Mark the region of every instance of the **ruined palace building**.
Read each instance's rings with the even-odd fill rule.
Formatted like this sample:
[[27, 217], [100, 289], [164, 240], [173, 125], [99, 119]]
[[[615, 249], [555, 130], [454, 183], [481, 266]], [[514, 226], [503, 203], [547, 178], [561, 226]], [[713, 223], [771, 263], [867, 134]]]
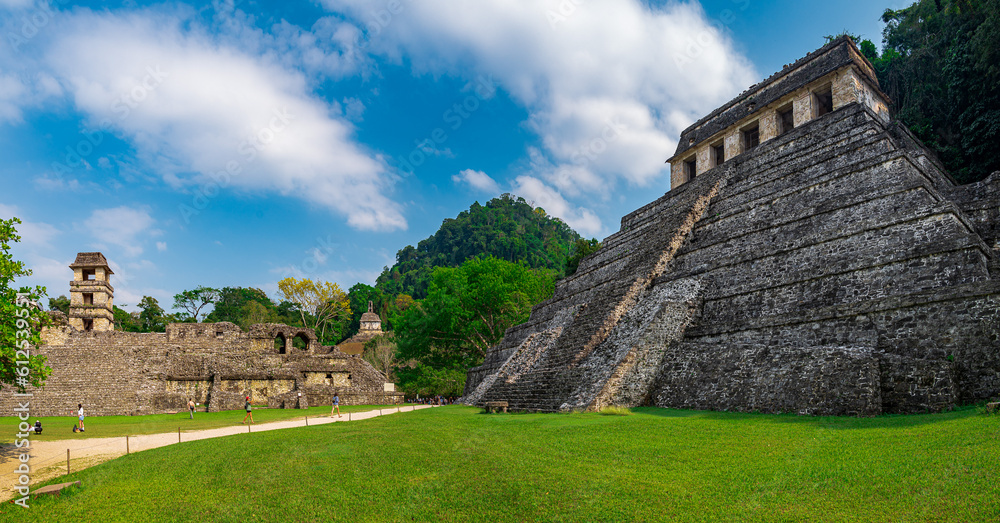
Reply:
[[[46, 357], [52, 372], [42, 389], [30, 389], [33, 416], [67, 415], [81, 402], [92, 415], [126, 415], [184, 411], [190, 397], [209, 411], [241, 409], [248, 395], [253, 405], [265, 405], [272, 408], [299, 408], [331, 404], [334, 392], [339, 395], [342, 404], [401, 404], [403, 397], [382, 373], [356, 354], [347, 354], [334, 347], [320, 345], [312, 329], [269, 323], [252, 325], [247, 333], [234, 323], [169, 323], [164, 333], [138, 333], [114, 331], [112, 270], [101, 252], [79, 253], [71, 266], [74, 277], [70, 285], [70, 305], [68, 318], [42, 330], [43, 345], [35, 350]], [[365, 333], [369, 338], [381, 332], [379, 316], [368, 314]], [[16, 406], [12, 388], [0, 391], [0, 406], [9, 410]]]
[[684, 130], [671, 163], [671, 191], [621, 219], [621, 229], [604, 240], [602, 248], [582, 261], [577, 272], [557, 283], [554, 297], [534, 307], [527, 322], [509, 329], [501, 343], [490, 349], [482, 366], [469, 370], [464, 400], [474, 404], [506, 400], [511, 409], [526, 411], [596, 410], [611, 405], [859, 416], [938, 411], [1000, 395], [1000, 245], [1000, 172], [977, 184], [958, 186], [933, 156], [892, 114], [873, 70], [849, 38], [841, 37], [774, 74]]

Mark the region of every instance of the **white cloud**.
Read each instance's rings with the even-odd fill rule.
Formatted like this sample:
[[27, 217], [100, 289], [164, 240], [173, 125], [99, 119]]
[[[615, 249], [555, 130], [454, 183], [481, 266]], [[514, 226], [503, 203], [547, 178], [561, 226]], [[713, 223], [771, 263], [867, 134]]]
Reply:
[[166, 242], [158, 242], [160, 241], [156, 242], [156, 247], [159, 252], [164, 252], [167, 250], [167, 246]]
[[553, 188], [546, 185], [539, 179], [529, 176], [519, 176], [514, 180], [512, 192], [517, 195], [522, 197], [532, 205], [543, 209], [549, 214], [559, 217], [575, 230], [584, 235], [596, 236], [602, 232], [602, 225], [600, 220], [590, 209], [574, 207], [568, 202]]
[[[201, 33], [185, 13], [143, 12], [119, 15], [78, 10], [53, 21], [55, 36], [43, 60], [71, 94], [77, 107], [90, 115], [93, 125], [102, 125], [132, 140], [145, 164], [175, 186], [212, 188], [213, 176], [231, 166], [239, 170], [237, 175], [224, 176], [224, 186], [255, 192], [275, 192], [318, 204], [344, 215], [351, 226], [362, 229], [398, 229], [407, 227], [399, 205], [385, 196], [393, 181], [382, 158], [364, 149], [353, 138], [354, 127], [341, 116], [339, 105], [331, 106], [311, 94], [306, 77], [282, 64], [282, 60], [248, 54], [245, 47], [233, 46]], [[248, 30], [239, 37], [251, 42], [258, 34]]]
[[[575, 1], [557, 0], [483, 0], [475, 2], [436, 0], [403, 3], [401, 12], [376, 17], [370, 3], [363, 0], [322, 0], [327, 8], [345, 13], [368, 31], [367, 51], [411, 66], [416, 73], [453, 74], [470, 80], [480, 74], [489, 77], [515, 101], [528, 110], [527, 127], [537, 134], [543, 147], [530, 151], [523, 175], [544, 183], [545, 191], [527, 178], [515, 180], [515, 186], [542, 194], [588, 200], [609, 198], [620, 183], [641, 187], [657, 184], [666, 187], [668, 170], [663, 161], [675, 150], [677, 137], [688, 124], [753, 83], [758, 76], [748, 61], [737, 52], [725, 33], [712, 25], [697, 2], [671, 3], [658, 7], [636, 0]], [[566, 220], [594, 230], [595, 214], [563, 215]]]
[[465, 169], [458, 174], [452, 176], [452, 180], [457, 184], [466, 183], [475, 189], [487, 193], [496, 194], [500, 192], [500, 188], [496, 181], [484, 172], [470, 169]]
[[363, 120], [363, 114], [366, 108], [363, 102], [356, 98], [345, 98], [343, 101], [345, 118], [355, 122], [359, 122]]
[[[642, 187], [665, 176], [664, 160], [672, 154], [679, 132], [692, 120], [752, 83], [757, 76], [747, 61], [736, 53], [727, 37], [711, 24], [697, 3], [673, 3], [653, 8], [637, 0], [596, 1], [583, 3], [560, 0], [490, 0], [460, 3], [439, 0], [405, 3], [403, 11], [388, 18], [370, 40], [371, 51], [394, 58], [409, 57], [415, 69], [468, 75], [489, 74], [515, 99], [530, 110], [529, 125], [540, 135], [546, 153], [556, 166], [570, 166], [574, 169], [538, 173], [563, 191], [573, 187], [596, 194], [607, 191], [608, 183], [594, 183], [594, 176], [613, 183], [617, 178]], [[323, 0], [328, 8], [346, 11], [360, 23], [371, 25], [371, 4], [362, 0]]]
[[140, 255], [143, 251], [143, 238], [139, 235], [154, 235], [158, 231], [152, 230], [155, 221], [147, 210], [123, 206], [114, 208], [96, 210], [82, 223], [96, 239], [98, 248], [111, 244], [120, 247], [126, 255], [132, 257]]

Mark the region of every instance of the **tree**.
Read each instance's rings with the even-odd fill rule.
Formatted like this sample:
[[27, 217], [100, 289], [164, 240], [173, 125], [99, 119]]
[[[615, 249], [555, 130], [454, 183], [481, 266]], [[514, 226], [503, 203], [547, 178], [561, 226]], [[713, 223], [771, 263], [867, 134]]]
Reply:
[[57, 298], [49, 298], [49, 310], [57, 310], [62, 312], [67, 315], [69, 314], [70, 301], [71, 300], [64, 295], [61, 295]]
[[366, 342], [364, 346], [363, 358], [379, 371], [386, 375], [388, 381], [395, 382], [396, 352], [396, 344], [392, 334], [387, 334], [374, 337]]
[[565, 273], [568, 276], [575, 274], [582, 259], [595, 252], [601, 248], [601, 243], [596, 239], [584, 240], [586, 239], [579, 239], [575, 241], [574, 254], [567, 259]]
[[266, 307], [258, 301], [249, 301], [244, 306], [241, 314], [242, 318], [240, 325], [241, 328], [248, 331], [252, 325], [262, 323], [278, 323], [277, 316], [274, 311]]
[[36, 354], [36, 350], [42, 343], [41, 328], [50, 324], [49, 317], [37, 303], [46, 295], [46, 289], [40, 286], [16, 288], [12, 286], [15, 278], [33, 274], [23, 262], [15, 260], [10, 252], [10, 245], [21, 240], [16, 230], [16, 225], [22, 223], [16, 216], [5, 220], [0, 218], [0, 389], [5, 385], [12, 385], [20, 392], [25, 392], [28, 386], [41, 387], [52, 370], [46, 366], [46, 357]]
[[141, 332], [139, 316], [139, 313], [131, 313], [115, 305], [113, 307], [113, 318], [115, 329], [124, 332]]
[[395, 265], [386, 267], [376, 281], [376, 287], [387, 295], [393, 296], [405, 293], [419, 299], [426, 297], [432, 275], [436, 267], [457, 267], [467, 260], [476, 257], [491, 256], [514, 263], [523, 262], [530, 268], [547, 269], [562, 273], [573, 244], [580, 236], [561, 220], [549, 216], [543, 209], [535, 208], [523, 199], [509, 194], [504, 194], [482, 205], [477, 202], [454, 218], [445, 219], [437, 232], [413, 246], [407, 246], [397, 252]]
[[301, 320], [304, 326], [312, 328], [316, 331], [318, 338], [322, 341], [328, 340], [327, 335], [329, 329], [330, 338], [340, 339], [351, 316], [351, 310], [347, 296], [336, 283], [326, 282], [314, 282], [308, 278], [300, 280], [290, 277], [278, 281], [279, 294], [286, 300], [298, 305]]
[[243, 315], [244, 307], [251, 301], [256, 302], [269, 309], [274, 309], [275, 305], [265, 292], [256, 288], [226, 287], [219, 290], [219, 296], [212, 311], [206, 316], [205, 321], [214, 322], [231, 322], [238, 325], [242, 325], [245, 319]]
[[997, 60], [1000, 47], [1000, 0], [921, 0], [906, 8], [897, 10], [887, 9], [884, 14], [883, 49], [880, 56], [871, 42], [862, 41], [859, 47], [874, 67], [882, 89], [891, 99], [898, 119], [936, 154], [950, 173], [961, 183], [977, 181], [1000, 169], [1000, 155], [996, 155], [996, 144], [1000, 142], [1000, 64]]
[[140, 332], [164, 332], [166, 325], [165, 311], [159, 306], [158, 302], [155, 298], [148, 296], [144, 296], [138, 306], [140, 309], [139, 318], [139, 324]]
[[470, 367], [481, 364], [488, 348], [501, 340], [507, 328], [527, 320], [532, 306], [552, 295], [556, 272], [531, 269], [525, 266], [490, 257], [470, 259], [457, 268], [438, 268], [434, 272], [427, 298], [416, 302], [395, 319], [395, 333], [399, 359], [417, 362], [413, 367], [398, 370], [403, 391], [414, 392], [413, 384], [434, 382], [438, 387], [450, 390], [452, 380]]
[[184, 310], [192, 316], [195, 322], [199, 322], [199, 315], [201, 310], [206, 306], [219, 300], [220, 291], [216, 289], [202, 286], [198, 286], [195, 290], [186, 290], [178, 294], [174, 295], [174, 307]]

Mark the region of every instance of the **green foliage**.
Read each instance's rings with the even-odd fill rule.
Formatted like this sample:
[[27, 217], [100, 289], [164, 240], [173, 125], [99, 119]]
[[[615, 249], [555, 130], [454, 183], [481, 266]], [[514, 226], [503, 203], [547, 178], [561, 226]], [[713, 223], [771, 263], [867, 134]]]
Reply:
[[70, 299], [64, 295], [61, 295], [57, 298], [49, 298], [49, 310], [57, 310], [69, 315]]
[[858, 42], [862, 41], [862, 36], [852, 33], [845, 29], [841, 32], [837, 34], [833, 35], [826, 35], [823, 37], [827, 43], [833, 42], [835, 40], [843, 36], [847, 36], [851, 38], [854, 42]]
[[407, 294], [418, 300], [426, 296], [435, 267], [457, 267], [470, 258], [490, 256], [511, 262], [522, 262], [531, 268], [554, 270], [561, 274], [574, 241], [580, 236], [559, 219], [548, 217], [543, 210], [532, 208], [524, 199], [505, 194], [482, 205], [477, 202], [454, 218], [444, 220], [440, 229], [433, 235], [418, 243], [417, 247], [408, 246], [397, 252], [395, 265], [384, 270], [377, 280], [376, 287], [387, 295]]
[[256, 288], [230, 287], [220, 289], [218, 299], [215, 303], [213, 311], [209, 313], [205, 319], [206, 322], [231, 322], [238, 325], [243, 323], [243, 311], [248, 302], [254, 301], [268, 308], [273, 308], [274, 304], [264, 291]]
[[278, 316], [273, 307], [268, 307], [261, 303], [256, 301], [249, 301], [243, 307], [240, 312], [240, 323], [238, 324], [243, 330], [248, 331], [252, 325], [260, 323], [280, 323]]
[[41, 344], [40, 329], [50, 323], [49, 317], [37, 303], [46, 295], [46, 288], [39, 286], [32, 288], [24, 286], [17, 288], [13, 287], [14, 279], [21, 276], [28, 276], [33, 273], [23, 262], [15, 260], [10, 252], [11, 244], [20, 241], [15, 225], [22, 223], [16, 216], [9, 219], [0, 219], [0, 389], [5, 385], [12, 385], [22, 393], [29, 386], [41, 387], [52, 370], [45, 365], [46, 357], [35, 354], [34, 349]]
[[[376, 418], [190, 442], [134, 453], [50, 482], [82, 481], [82, 485], [57, 496], [33, 497], [30, 512], [10, 503], [0, 506], [0, 520], [75, 521], [509, 521], [890, 522], [995, 522], [1000, 511], [1000, 453], [996, 452], [997, 420], [968, 410], [929, 415], [851, 418], [768, 415], [638, 408], [629, 417], [586, 414], [488, 416], [473, 408], [448, 406]], [[266, 409], [260, 415], [284, 413], [283, 409]], [[188, 422], [178, 414], [173, 429]], [[220, 413], [240, 421], [240, 412]]]
[[961, 183], [977, 181], [1000, 169], [1000, 155], [996, 154], [996, 147], [1000, 140], [1000, 32], [1000, 0], [920, 0], [909, 7], [898, 10], [887, 9], [881, 18], [886, 25], [883, 32], [884, 50], [879, 56], [870, 42], [861, 42], [861, 50], [874, 66], [882, 89], [892, 100], [897, 117], [938, 156], [950, 173]]
[[387, 322], [391, 300], [379, 289], [362, 283], [358, 283], [349, 288], [348, 293], [349, 304], [352, 315], [350, 321], [347, 326], [345, 338], [352, 336], [358, 332], [360, 328], [360, 321], [361, 315], [368, 311], [368, 306], [369, 302], [373, 303], [375, 313], [377, 313], [383, 321], [383, 330], [389, 330], [391, 326]]
[[166, 317], [164, 309], [160, 306], [155, 298], [148, 296], [144, 296], [138, 306], [140, 310], [138, 317], [139, 332], [164, 332], [167, 324], [171, 322], [169, 318]]
[[527, 320], [532, 306], [552, 295], [556, 277], [553, 271], [538, 270], [492, 257], [470, 259], [457, 268], [439, 267], [434, 271], [427, 297], [410, 306], [394, 320], [399, 360], [415, 363], [414, 367], [398, 370], [401, 390], [408, 393], [443, 394], [451, 390], [462, 390], [456, 383], [463, 382], [466, 369], [481, 364], [487, 348], [499, 342], [507, 328]]
[[285, 324], [295, 326], [302, 326], [298, 305], [287, 301], [275, 305], [265, 292], [256, 288], [226, 287], [219, 290], [219, 296], [212, 311], [204, 318], [204, 322], [231, 322], [246, 330], [251, 324], [268, 322]]
[[586, 239], [579, 239], [575, 242], [573, 254], [567, 259], [565, 271], [565, 275], [568, 276], [575, 274], [582, 259], [600, 249], [601, 243], [596, 239], [584, 240]]
[[219, 290], [202, 286], [198, 286], [195, 290], [185, 290], [178, 294], [174, 295], [174, 307], [185, 310], [196, 322], [200, 321], [199, 320], [200, 311], [206, 306], [215, 302], [219, 299]]
[[609, 406], [601, 409], [599, 413], [602, 415], [615, 416], [627, 416], [632, 414], [632, 412], [629, 408], [614, 406]]
[[288, 276], [278, 282], [279, 293], [288, 302], [295, 304], [300, 317], [300, 324], [313, 329], [322, 344], [331, 344], [343, 339], [351, 314], [348, 295], [341, 290], [338, 284], [330, 282], [315, 281], [305, 278], [299, 280]]
[[423, 397], [432, 397], [438, 395], [449, 397], [457, 397], [462, 395], [465, 383], [467, 368], [463, 367], [432, 367], [421, 363], [417, 363], [412, 366], [397, 367], [396, 373], [398, 389], [403, 392], [409, 397], [416, 395]]
[[139, 322], [139, 317], [138, 313], [130, 313], [115, 305], [113, 308], [113, 320], [115, 330], [126, 332], [141, 332], [141, 326]]

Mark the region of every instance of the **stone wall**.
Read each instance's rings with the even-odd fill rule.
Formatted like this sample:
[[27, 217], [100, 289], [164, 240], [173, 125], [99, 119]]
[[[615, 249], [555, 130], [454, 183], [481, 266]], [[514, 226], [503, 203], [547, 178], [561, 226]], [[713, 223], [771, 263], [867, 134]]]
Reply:
[[[397, 404], [402, 402], [402, 393], [384, 392], [385, 377], [364, 360], [318, 344], [312, 330], [273, 324], [258, 324], [245, 333], [236, 325], [226, 322], [210, 324], [170, 324], [164, 333], [82, 332], [68, 326], [50, 328], [42, 335], [46, 343], [36, 351], [46, 357], [53, 371], [44, 388], [33, 391], [32, 413], [38, 415], [66, 415], [76, 410], [77, 403], [83, 403], [87, 412], [94, 415], [130, 415], [185, 410], [188, 398], [193, 398], [211, 411], [240, 409], [249, 394], [253, 404], [280, 408], [314, 405], [329, 405], [335, 392], [340, 395], [344, 404], [360, 403]], [[0, 406], [13, 408], [12, 390], [0, 391]], [[285, 354], [279, 353], [273, 340], [280, 335], [290, 340]], [[300, 335], [308, 341], [306, 349], [292, 348], [290, 339]], [[300, 392], [309, 402], [288, 401], [289, 395], [297, 399]]]

